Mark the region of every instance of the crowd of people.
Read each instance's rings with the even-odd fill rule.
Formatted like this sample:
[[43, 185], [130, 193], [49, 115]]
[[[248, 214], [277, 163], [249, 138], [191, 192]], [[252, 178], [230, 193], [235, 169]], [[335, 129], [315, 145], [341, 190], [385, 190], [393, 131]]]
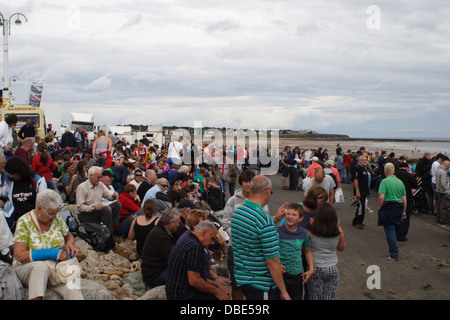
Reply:
[[[81, 128], [74, 133], [67, 129], [58, 142], [50, 128], [43, 142], [30, 130], [21, 130], [21, 140], [15, 139], [13, 132], [18, 119], [12, 115], [0, 124], [0, 198], [2, 210], [0, 217], [0, 259], [12, 265], [22, 284], [29, 287], [29, 299], [43, 299], [48, 274], [44, 261], [50, 259], [61, 261], [77, 256], [73, 235], [59, 213], [63, 204], [75, 205], [78, 221], [101, 223], [116, 236], [136, 240], [136, 249], [141, 262], [143, 280], [150, 287], [165, 285], [167, 299], [334, 299], [338, 281], [337, 252], [345, 248], [344, 234], [334, 208], [341, 183], [352, 183], [356, 210], [352, 225], [359, 229], [364, 229], [364, 214], [368, 209], [367, 198], [373, 188], [379, 195], [380, 225], [384, 226], [389, 247], [388, 260], [398, 260], [397, 241], [405, 241], [413, 202], [412, 193], [420, 180], [441, 223], [448, 223], [448, 178], [449, 160], [441, 154], [433, 160], [427, 155], [411, 168], [405, 158], [382, 154], [374, 158], [363, 148], [355, 152], [344, 152], [338, 144], [335, 157], [330, 156], [327, 150], [303, 150], [287, 147], [279, 155], [282, 189], [303, 190], [305, 194], [302, 203], [284, 203], [273, 216], [269, 214], [268, 203], [273, 192], [271, 179], [259, 172], [260, 165], [248, 162], [249, 152], [246, 148], [219, 146], [214, 150], [208, 145], [188, 148], [176, 139], [162, 146], [152, 144], [144, 137], [131, 143], [101, 129], [93, 141], [87, 141], [87, 136]], [[220, 244], [220, 239], [226, 239], [229, 279], [218, 275], [211, 266], [214, 261], [211, 254]], [[68, 292], [56, 284], [57, 291], [66, 299], [83, 299], [80, 292]], [[429, 170], [431, 189], [426, 189], [425, 174]], [[221, 152], [222, 162], [207, 161], [217, 157], [215, 152]], [[220, 210], [224, 215], [220, 222], [212, 213]], [[204, 162], [193, 162], [200, 154]], [[215, 191], [220, 192], [220, 197], [214, 197]]]
[[[421, 204], [416, 193], [422, 191], [427, 194], [426, 203], [419, 209], [435, 208], [428, 212], [436, 215], [439, 223], [448, 223], [449, 204], [449, 160], [441, 153], [432, 158], [428, 153], [417, 162], [408, 163], [406, 155], [395, 157], [395, 153], [382, 152], [374, 156], [363, 147], [353, 153], [350, 149], [345, 153], [338, 143], [335, 157], [330, 156], [326, 150], [305, 150], [301, 153], [300, 148], [287, 146], [283, 149], [280, 162], [282, 190], [305, 190], [305, 196], [302, 203], [287, 203], [280, 207], [272, 219], [267, 206], [273, 191], [271, 180], [263, 176], [253, 177], [248, 184], [246, 192], [242, 191], [228, 201], [224, 217], [225, 230], [230, 234], [230, 248], [228, 258], [233, 299], [314, 299], [334, 299], [339, 278], [336, 252], [345, 249], [344, 233], [334, 207], [337, 200], [334, 195], [344, 182], [352, 185], [353, 193], [353, 204], [356, 208], [352, 226], [364, 230], [364, 213], [371, 210], [367, 205], [367, 199], [373, 191], [377, 196], [378, 224], [384, 228], [388, 249], [387, 260], [397, 261], [399, 257], [397, 241], [406, 241], [411, 213]], [[289, 177], [289, 188], [285, 185]]]
[[[199, 280], [204, 279], [215, 288], [216, 295], [226, 298], [225, 280], [214, 275], [210, 267], [210, 251], [205, 249], [217, 243], [217, 224], [200, 223], [206, 220], [206, 212], [212, 208], [213, 191], [217, 190], [222, 194], [219, 203], [215, 202], [218, 210], [225, 208], [225, 192], [233, 197], [239, 173], [248, 160], [248, 151], [238, 147], [230, 156], [231, 149], [221, 146], [209, 151], [210, 145], [204, 145], [200, 153], [208, 162], [197, 164], [183, 160], [183, 153], [188, 151], [178, 140], [162, 146], [150, 144], [145, 136], [131, 143], [114, 135], [99, 131], [94, 141], [88, 141], [86, 131], [79, 129], [74, 133], [67, 129], [58, 140], [50, 126], [45, 139], [41, 140], [28, 120], [20, 131], [20, 139], [14, 134], [18, 118], [12, 114], [0, 123], [1, 147], [0, 164], [1, 186], [0, 196], [2, 211], [0, 219], [1, 224], [0, 259], [16, 268], [26, 266], [26, 273], [16, 272], [23, 285], [32, 287], [29, 291], [29, 299], [42, 299], [47, 277], [43, 261], [50, 259], [61, 261], [78, 255], [73, 246], [73, 234], [57, 213], [63, 205], [73, 205], [79, 223], [100, 223], [114, 235], [136, 240], [136, 250], [142, 262], [143, 279], [149, 287], [163, 284], [172, 279], [170, 270], [169, 255], [179, 238], [195, 242], [204, 254], [200, 262], [201, 272], [194, 275], [199, 286], [206, 285]], [[214, 163], [216, 149], [224, 152], [224, 159], [231, 156], [237, 159], [236, 163]], [[37, 230], [43, 230], [43, 234], [51, 230], [55, 241], [30, 235]], [[49, 206], [38, 202], [40, 194], [51, 200]], [[65, 298], [80, 297], [79, 291], [76, 295], [65, 294]], [[211, 233], [212, 225], [215, 231], [213, 238]], [[199, 231], [193, 227], [199, 223]], [[179, 289], [174, 296], [179, 297]], [[30, 216], [37, 217], [36, 222]]]
[[[376, 194], [378, 198], [379, 225], [384, 225], [391, 253], [386, 257], [397, 261], [398, 255], [396, 241], [406, 241], [409, 227], [411, 213], [419, 210], [436, 216], [438, 223], [449, 224], [449, 201], [450, 191], [449, 187], [450, 163], [448, 157], [440, 152], [433, 157], [428, 151], [420, 160], [408, 161], [407, 155], [396, 156], [394, 152], [381, 151], [373, 154], [363, 147], [355, 151], [350, 150], [344, 151], [340, 144], [336, 145], [335, 155], [331, 156], [326, 149], [306, 149], [300, 153], [300, 148], [295, 147], [293, 153], [290, 146], [286, 146], [281, 156], [282, 185], [284, 189], [308, 191], [311, 186], [318, 185], [324, 188], [327, 192], [331, 203], [335, 202], [335, 194], [341, 187], [341, 183], [351, 184], [353, 191], [353, 204], [356, 208], [355, 216], [351, 225], [359, 229], [364, 229], [364, 218], [366, 212], [374, 212], [368, 206], [368, 198], [372, 192]], [[284, 184], [289, 175], [289, 188]]]

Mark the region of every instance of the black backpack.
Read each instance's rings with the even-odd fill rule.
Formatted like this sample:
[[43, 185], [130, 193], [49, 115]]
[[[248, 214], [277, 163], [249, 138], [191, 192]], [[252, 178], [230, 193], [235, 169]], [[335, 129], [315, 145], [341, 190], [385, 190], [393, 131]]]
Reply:
[[295, 155], [296, 154], [293, 153], [289, 154], [289, 155], [285, 157], [284, 162], [289, 165], [296, 165], [297, 163], [295, 159]]
[[106, 226], [102, 223], [88, 222], [81, 223], [77, 226], [77, 230], [76, 232], [78, 236], [87, 242], [92, 246], [95, 251], [99, 251], [106, 252], [111, 249], [115, 248], [115, 242], [114, 238], [112, 234]]

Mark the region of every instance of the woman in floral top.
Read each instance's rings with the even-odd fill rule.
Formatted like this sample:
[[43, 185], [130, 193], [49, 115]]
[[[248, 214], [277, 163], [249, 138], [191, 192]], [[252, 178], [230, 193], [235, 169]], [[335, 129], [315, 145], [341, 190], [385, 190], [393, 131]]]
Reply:
[[[55, 260], [62, 261], [77, 256], [78, 251], [74, 246], [74, 238], [70, 232], [67, 225], [59, 212], [62, 202], [60, 195], [49, 188], [38, 193], [36, 197], [36, 209], [23, 215], [18, 221], [14, 236], [14, 257], [13, 266], [17, 274], [23, 285], [29, 288], [28, 299], [42, 299], [45, 293], [46, 287], [50, 285], [48, 282], [49, 270], [47, 265], [43, 260]], [[52, 289], [62, 296], [64, 300], [78, 300], [83, 299], [80, 289], [72, 289], [66, 284], [59, 284], [51, 287]], [[33, 213], [36, 219], [33, 222]]]

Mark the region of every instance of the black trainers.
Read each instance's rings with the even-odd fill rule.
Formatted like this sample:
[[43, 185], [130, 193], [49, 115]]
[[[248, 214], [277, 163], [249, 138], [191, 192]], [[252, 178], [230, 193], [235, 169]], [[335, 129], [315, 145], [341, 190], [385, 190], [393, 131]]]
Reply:
[[13, 260], [13, 256], [10, 250], [8, 253], [4, 255], [5, 254], [0, 253], [0, 260], [4, 261], [5, 263], [12, 264]]

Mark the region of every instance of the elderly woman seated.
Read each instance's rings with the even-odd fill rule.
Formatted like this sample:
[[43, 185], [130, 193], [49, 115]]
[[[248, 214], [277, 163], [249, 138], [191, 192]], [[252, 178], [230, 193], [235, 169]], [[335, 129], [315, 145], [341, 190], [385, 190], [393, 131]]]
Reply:
[[[28, 294], [28, 299], [43, 299], [47, 286], [51, 286], [53, 290], [59, 294], [65, 300], [83, 300], [80, 288], [74, 288], [66, 284], [51, 285], [48, 281], [49, 277], [49, 267], [43, 260], [53, 260], [62, 261], [77, 256], [78, 251], [74, 246], [74, 238], [70, 232], [67, 225], [62, 217], [59, 213], [62, 203], [60, 195], [52, 189], [47, 189], [38, 193], [36, 197], [36, 208], [19, 218], [14, 236], [14, 257], [13, 266], [17, 274], [23, 285], [29, 289]], [[33, 214], [36, 219], [33, 219]]]

